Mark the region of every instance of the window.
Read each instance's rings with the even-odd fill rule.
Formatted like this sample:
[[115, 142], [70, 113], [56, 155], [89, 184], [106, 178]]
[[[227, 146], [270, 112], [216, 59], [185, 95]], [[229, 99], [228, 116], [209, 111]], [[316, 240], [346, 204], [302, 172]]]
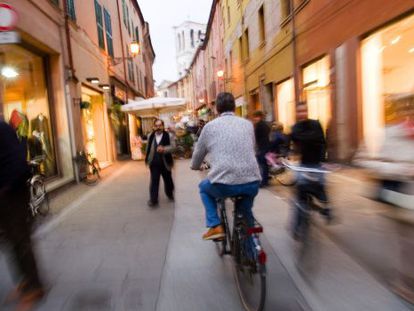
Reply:
[[283, 0], [280, 2], [281, 8], [281, 14], [282, 20], [283, 20], [290, 16], [292, 12], [291, 4], [291, 0]]
[[232, 76], [233, 60], [233, 53], [231, 49], [229, 56], [229, 65], [228, 76], [230, 77]]
[[244, 32], [243, 37], [242, 44], [242, 52], [243, 60], [247, 60], [249, 58], [250, 54], [249, 37], [248, 27]]
[[259, 34], [260, 42], [264, 42], [265, 40], [265, 18], [264, 11], [264, 7], [263, 4], [259, 10], [258, 14], [259, 24]]
[[241, 37], [240, 36], [238, 42], [239, 56], [239, 60], [242, 61], [243, 59], [243, 38]]
[[54, 5], [59, 6], [59, 0], [50, 0], [50, 3], [51, 1]]
[[135, 39], [138, 43], [140, 41], [139, 36], [139, 30], [138, 26], [136, 27], [135, 28]]
[[102, 10], [102, 6], [97, 2], [99, 1], [95, 0], [95, 10], [97, 27], [98, 37], [98, 42], [99, 46], [101, 49], [105, 49], [104, 34], [103, 25]]
[[111, 17], [109, 13], [105, 8], [104, 10], [104, 16], [105, 24], [106, 36], [107, 50], [108, 54], [112, 57], [114, 57], [113, 42], [112, 34], [112, 30]]
[[198, 39], [200, 42], [203, 41], [202, 38], [202, 32], [200, 29], [198, 32]]
[[191, 43], [191, 47], [195, 48], [194, 47], [194, 31], [192, 28], [190, 32]]
[[178, 39], [178, 50], [181, 51], [182, 47], [181, 40], [181, 36], [179, 33], [177, 37]]
[[126, 7], [126, 15], [127, 15], [126, 19], [127, 17], [126, 21], [127, 25], [126, 24], [128, 31], [129, 35], [131, 35], [131, 29], [130, 22], [129, 13], [129, 9], [127, 5]]
[[230, 8], [231, 7], [227, 6], [227, 23], [228, 27], [230, 27], [231, 21]]
[[67, 13], [70, 19], [74, 21], [76, 20], [76, 15], [75, 11], [74, 0], [67, 0]]
[[182, 49], [185, 50], [185, 40], [184, 31], [182, 31]]
[[124, 25], [127, 27], [127, 8], [125, 0], [122, 0], [122, 4], [123, 18]]

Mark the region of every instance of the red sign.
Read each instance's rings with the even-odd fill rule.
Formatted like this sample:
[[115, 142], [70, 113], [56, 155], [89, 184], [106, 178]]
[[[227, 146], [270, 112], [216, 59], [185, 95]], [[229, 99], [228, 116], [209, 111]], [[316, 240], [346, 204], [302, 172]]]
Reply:
[[0, 31], [9, 31], [14, 29], [17, 23], [18, 17], [17, 11], [11, 6], [7, 4], [3, 3], [0, 3]]

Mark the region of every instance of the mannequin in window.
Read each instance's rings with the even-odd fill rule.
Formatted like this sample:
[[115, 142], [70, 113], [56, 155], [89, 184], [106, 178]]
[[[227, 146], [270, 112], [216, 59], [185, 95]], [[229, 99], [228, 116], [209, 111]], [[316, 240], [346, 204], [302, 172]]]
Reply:
[[44, 167], [46, 176], [52, 176], [54, 173], [54, 161], [53, 152], [51, 144], [51, 138], [50, 134], [48, 118], [41, 113], [37, 117], [31, 120], [31, 130], [34, 135], [36, 131], [37, 139], [41, 142], [43, 154], [45, 156]]

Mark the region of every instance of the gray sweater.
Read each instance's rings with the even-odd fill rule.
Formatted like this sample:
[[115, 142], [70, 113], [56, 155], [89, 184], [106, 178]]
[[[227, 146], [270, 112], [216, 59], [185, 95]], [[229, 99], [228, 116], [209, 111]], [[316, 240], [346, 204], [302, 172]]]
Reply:
[[255, 144], [254, 129], [252, 123], [246, 120], [229, 113], [224, 113], [221, 116], [210, 122], [204, 127], [193, 154], [191, 166], [192, 169], [199, 169], [202, 162], [207, 154], [211, 168], [207, 177], [211, 183], [219, 183], [231, 185], [243, 184], [261, 180], [260, 172], [255, 155]]

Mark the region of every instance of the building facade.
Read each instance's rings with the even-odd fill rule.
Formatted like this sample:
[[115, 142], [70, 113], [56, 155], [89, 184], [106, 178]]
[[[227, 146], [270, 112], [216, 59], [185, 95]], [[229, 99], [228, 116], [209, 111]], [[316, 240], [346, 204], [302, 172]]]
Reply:
[[[2, 52], [2, 76], [0, 80], [3, 90], [0, 106], [0, 116], [17, 127], [22, 139], [26, 139], [28, 143], [28, 157], [32, 158], [40, 155], [45, 158], [41, 168], [47, 179], [49, 189], [54, 189], [73, 180], [76, 176], [77, 170], [73, 159], [78, 151], [85, 150], [98, 159], [103, 168], [114, 162], [119, 154], [128, 153], [128, 133], [132, 132], [128, 125], [128, 118], [120, 112], [119, 106], [127, 102], [127, 98], [153, 96], [152, 65], [155, 55], [152, 48], [148, 27], [143, 18], [136, 1], [90, 0], [86, 1], [64, 0], [40, 0], [35, 2], [26, 0], [11, 0], [6, 2], [16, 10], [18, 18], [16, 29], [22, 39], [17, 43], [0, 45]], [[139, 42], [140, 52], [136, 58], [129, 54], [129, 45], [132, 41]], [[138, 120], [133, 121], [134, 126], [139, 127]]]

